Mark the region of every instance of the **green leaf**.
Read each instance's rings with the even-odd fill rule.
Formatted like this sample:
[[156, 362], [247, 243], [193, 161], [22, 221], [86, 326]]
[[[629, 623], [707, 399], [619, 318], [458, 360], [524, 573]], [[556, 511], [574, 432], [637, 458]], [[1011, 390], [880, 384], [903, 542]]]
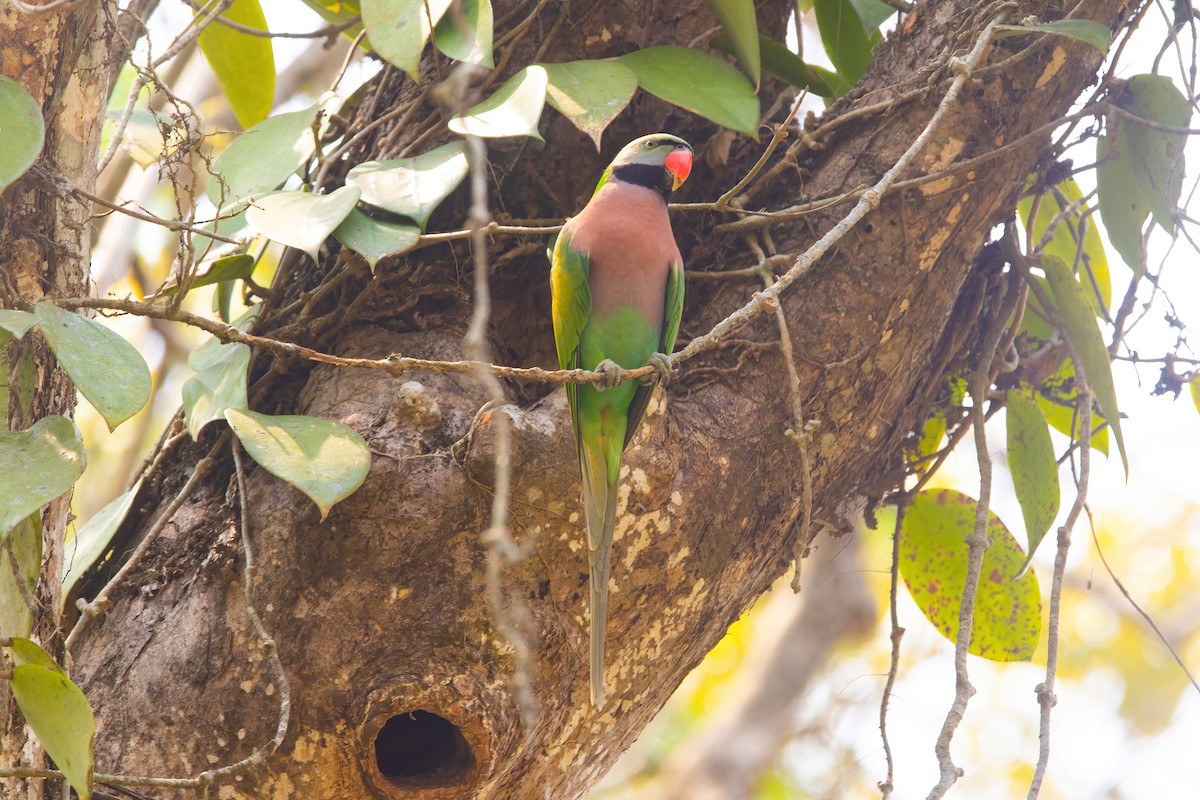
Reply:
[[[1070, 358], [1065, 358], [1054, 373], [1045, 381], [1043, 386], [1037, 387], [1036, 400], [1051, 427], [1075, 441], [1081, 437], [1080, 419], [1077, 410], [1078, 400], [1074, 389], [1075, 377], [1074, 365]], [[1109, 453], [1109, 441], [1107, 420], [1093, 407], [1091, 447], [1107, 457]]]
[[8, 309], [0, 309], [0, 327], [18, 339], [23, 337], [30, 327], [37, 323], [37, 319], [34, 314], [23, 311]]
[[147, 365], [137, 350], [119, 335], [101, 324], [42, 300], [33, 310], [40, 324], [40, 329], [60, 363], [79, 391], [103, 416], [111, 430], [143, 408], [149, 399], [153, 386]]
[[367, 261], [373, 272], [379, 261], [386, 257], [404, 252], [415, 246], [420, 239], [421, 229], [417, 226], [378, 220], [355, 208], [334, 232], [334, 236], [346, 247], [362, 255]]
[[222, 343], [217, 340], [212, 340], [191, 354], [188, 365], [198, 373], [186, 381], [182, 389], [184, 414], [188, 431], [194, 440], [198, 439], [201, 431], [211, 421], [224, 419], [225, 410], [232, 408], [243, 411], [248, 410], [247, 389], [247, 377], [251, 353], [250, 347], [241, 343]]
[[897, 9], [879, 0], [850, 0], [869, 35], [878, 35], [878, 30], [882, 24], [897, 13]]
[[191, 288], [197, 288], [236, 279], [244, 279], [252, 274], [256, 265], [255, 259], [247, 254], [236, 254], [219, 258], [211, 262], [208, 270], [193, 281]]
[[[33, 612], [28, 603], [28, 598], [33, 598], [40, 572], [43, 546], [41, 514], [34, 512], [22, 520], [10, 531], [0, 532], [0, 545], [4, 545], [6, 538], [9, 546], [0, 546], [0, 638], [28, 635], [32, 630]], [[9, 547], [16, 558], [9, 558]]]
[[[1097, 315], [1105, 316], [1111, 304], [1111, 279], [1106, 255], [1096, 224], [1088, 224], [1083, 235], [1082, 261], [1080, 280]], [[1054, 191], [1043, 194], [1033, 226], [1033, 238], [1036, 244], [1043, 239], [1050, 224], [1064, 209], [1082, 200], [1083, 194], [1074, 179], [1069, 178], [1057, 186]], [[1083, 224], [1081, 209], [1065, 215], [1056, 226], [1042, 252], [1057, 256], [1068, 264], [1074, 264], [1078, 249], [1079, 231]], [[1028, 230], [1034, 199], [1031, 195], [1019, 200], [1018, 207], [1023, 223]], [[1060, 194], [1066, 205], [1059, 199]]]
[[254, 126], [233, 140], [213, 163], [214, 174], [221, 176], [225, 183], [225, 195], [222, 199], [220, 180], [209, 180], [208, 195], [215, 205], [224, 208], [232, 200], [240, 199], [276, 189], [312, 157], [315, 152], [315, 142], [312, 128], [319, 106], [314, 104], [306, 109], [275, 115]]
[[753, 0], [709, 0], [731, 41], [733, 50], [743, 71], [757, 91], [760, 80], [760, 67], [759, 36], [754, 4]]
[[[275, 84], [275, 66], [271, 39], [241, 32], [214, 20], [199, 34], [198, 43], [227, 97], [234, 114], [244, 129], [266, 120], [273, 104]], [[268, 31], [266, 19], [258, 0], [234, 0], [221, 17], [261, 31]]]
[[81, 473], [84, 465], [84, 450], [81, 435], [72, 420], [54, 414], [40, 420], [27, 430], [19, 432], [0, 431], [0, 536], [51, 501], [68, 491]]
[[628, 68], [616, 61], [604, 60], [582, 60], [571, 62], [541, 65], [547, 72], [547, 99], [551, 106], [564, 116], [576, 127], [591, 138], [599, 150], [602, 132], [628, 105], [638, 86], [637, 76]]
[[1021, 568], [1025, 569], [1039, 544], [1049, 530], [1059, 510], [1060, 494], [1057, 463], [1046, 419], [1032, 392], [1027, 388], [1008, 390], [1006, 405], [1007, 442], [1010, 470], [1024, 519], [1028, 541], [1027, 557]]
[[112, 538], [130, 510], [141, 484], [140, 478], [129, 490], [108, 503], [77, 531], [73, 539], [65, 545], [64, 566], [61, 595], [64, 601], [71, 596], [75, 585], [83, 574], [100, 562], [108, 551]]
[[10, 642], [9, 646], [14, 665], [31, 664], [36, 664], [64, 675], [66, 674], [50, 654], [35, 642], [23, 636], [13, 636]]
[[1097, 139], [1097, 187], [1099, 212], [1110, 242], [1130, 268], [1137, 272], [1142, 270], [1142, 227], [1150, 212], [1149, 206], [1141, 193], [1130, 153], [1127, 128], [1115, 119], [1106, 124], [1106, 135]]
[[493, 10], [490, 0], [463, 0], [456, 8], [453, 4], [438, 23], [434, 32], [435, 45], [443, 54], [458, 61], [480, 65], [490, 69], [495, 67], [493, 56]]
[[829, 57], [839, 72], [849, 83], [854, 84], [866, 71], [872, 61], [872, 48], [863, 24], [850, 0], [814, 0], [813, 4], [821, 38]]
[[1102, 414], [1108, 420], [1116, 438], [1119, 452], [1128, 478], [1128, 462], [1122, 434], [1115, 387], [1112, 376], [1110, 360], [1094, 315], [1083, 289], [1075, 279], [1070, 269], [1061, 259], [1051, 255], [1043, 255], [1042, 266], [1046, 274], [1057, 305], [1079, 357], [1085, 376]]
[[0, 193], [27, 171], [41, 152], [46, 137], [41, 107], [18, 82], [4, 75], [0, 75], [0, 121], [4, 121], [0, 133]]
[[[1186, 134], [1155, 130], [1138, 123], [1122, 119], [1117, 122], [1126, 131], [1132, 168], [1139, 188], [1157, 224], [1168, 233], [1172, 233], [1174, 226], [1172, 216], [1180, 197], [1184, 172], [1181, 152], [1186, 141]], [[1169, 126], [1186, 127], [1191, 117], [1191, 107], [1187, 99], [1166, 76], [1143, 74], [1130, 78], [1115, 101], [1118, 106], [1141, 118]]]
[[468, 173], [465, 142], [455, 141], [415, 157], [395, 160], [366, 162], [351, 169], [346, 177], [346, 185], [359, 188], [362, 192], [362, 201], [383, 210], [413, 219], [423, 230], [430, 216], [438, 205], [461, 183]]
[[1193, 402], [1196, 407], [1198, 412], [1200, 412], [1200, 378], [1193, 378], [1188, 385]]
[[[793, 52], [785, 45], [764, 36], [760, 36], [760, 46], [762, 69], [794, 87], [808, 90], [815, 95], [827, 98], [838, 97], [853, 87], [838, 74], [817, 66], [806, 64], [800, 56]], [[716, 48], [727, 51], [728, 39], [722, 34], [709, 42]]]
[[[912, 597], [930, 622], [950, 641], [956, 641], [963, 592], [966, 584], [968, 553], [966, 538], [974, 532], [977, 501], [956, 491], [945, 489], [920, 492], [906, 511], [900, 537], [899, 552], [900, 571]], [[1039, 586], [1032, 570], [1019, 577], [1025, 556], [1009, 531], [994, 514], [989, 513], [988, 537], [991, 544], [985, 552], [976, 599], [969, 652], [996, 661], [1030, 661], [1040, 636], [1041, 619]]]
[[542, 66], [532, 65], [519, 71], [491, 96], [461, 115], [451, 118], [448, 124], [450, 129], [458, 134], [494, 138], [517, 136], [527, 136], [543, 141], [537, 127], [546, 100], [547, 72]]
[[256, 198], [247, 212], [247, 220], [264, 236], [307, 253], [316, 262], [322, 244], [347, 217], [360, 199], [361, 191], [354, 186], [343, 186], [327, 195], [318, 195], [307, 192], [289, 191], [275, 193]]
[[385, 59], [406, 72], [415, 81], [419, 79], [419, 66], [424, 47], [434, 27], [450, 7], [452, 0], [362, 0], [361, 9], [364, 26], [377, 53]]
[[1084, 42], [1096, 48], [1103, 55], [1107, 56], [1111, 40], [1111, 32], [1107, 26], [1096, 21], [1081, 19], [1064, 19], [1045, 23], [1026, 25], [999, 24], [994, 26], [996, 31], [995, 38], [1000, 39], [1008, 37], [1037, 32], [1061, 35]]
[[639, 50], [620, 56], [618, 61], [634, 71], [641, 88], [661, 99], [756, 139], [759, 119], [759, 102], [753, 87], [738, 70], [710, 54], [694, 49], [670, 46], [660, 46]]
[[95, 729], [94, 716], [86, 698], [74, 683], [62, 673], [38, 664], [22, 664], [14, 667], [11, 682], [12, 693], [25, 719], [41, 744], [82, 800], [89, 800], [93, 768], [92, 746]]
[[248, 454], [269, 472], [299, 489], [317, 504], [323, 521], [333, 505], [349, 496], [362, 485], [370, 468], [371, 454], [365, 442], [354, 430], [337, 422], [310, 416], [271, 416], [251, 411], [243, 412], [228, 408], [225, 416]]

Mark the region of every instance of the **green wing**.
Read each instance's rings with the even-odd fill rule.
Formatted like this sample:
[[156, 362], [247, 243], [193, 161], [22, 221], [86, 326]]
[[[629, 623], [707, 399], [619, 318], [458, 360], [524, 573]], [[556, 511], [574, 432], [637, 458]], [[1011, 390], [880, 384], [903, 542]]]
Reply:
[[[561, 369], [575, 369], [580, 367], [579, 347], [581, 335], [591, 312], [591, 297], [588, 276], [589, 267], [587, 254], [572, 250], [570, 246], [571, 234], [568, 226], [557, 237], [551, 257], [552, 319], [557, 353]], [[578, 455], [583, 458], [580, 448], [577, 398], [579, 385], [567, 383], [566, 390]]]
[[[673, 264], [668, 274], [664, 306], [663, 329], [660, 352], [670, 355], [675, 345], [682, 317], [684, 290], [684, 270], [681, 264]], [[627, 446], [637, 431], [650, 399], [654, 386], [653, 384], [638, 387], [630, 404], [624, 446]]]

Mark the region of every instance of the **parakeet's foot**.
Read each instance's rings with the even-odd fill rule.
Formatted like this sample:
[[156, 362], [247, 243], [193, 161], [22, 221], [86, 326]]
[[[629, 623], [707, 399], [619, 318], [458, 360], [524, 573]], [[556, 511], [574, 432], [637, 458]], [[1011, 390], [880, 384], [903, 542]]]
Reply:
[[609, 359], [605, 359], [596, 365], [595, 371], [602, 375], [601, 381], [597, 384], [597, 388], [603, 391], [614, 388], [621, 383], [621, 375], [623, 368], [615, 362]]
[[653, 375], [642, 379], [642, 383], [658, 383], [664, 386], [668, 384], [674, 375], [668, 355], [660, 352], [655, 352], [649, 357], [646, 363], [647, 366], [653, 366], [657, 372]]

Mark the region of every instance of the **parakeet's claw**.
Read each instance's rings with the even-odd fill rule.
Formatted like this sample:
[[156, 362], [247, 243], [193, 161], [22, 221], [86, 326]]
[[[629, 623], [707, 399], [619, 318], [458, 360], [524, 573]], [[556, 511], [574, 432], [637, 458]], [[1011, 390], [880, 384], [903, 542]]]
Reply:
[[621, 383], [621, 375], [623, 368], [615, 362], [609, 359], [605, 359], [596, 365], [595, 371], [601, 374], [602, 378], [597, 384], [597, 388], [603, 391], [611, 389], [615, 387]]
[[649, 357], [646, 363], [647, 366], [652, 366], [657, 370], [655, 374], [643, 378], [641, 382], [649, 384], [657, 382], [665, 387], [675, 375], [668, 355], [660, 352], [655, 352]]

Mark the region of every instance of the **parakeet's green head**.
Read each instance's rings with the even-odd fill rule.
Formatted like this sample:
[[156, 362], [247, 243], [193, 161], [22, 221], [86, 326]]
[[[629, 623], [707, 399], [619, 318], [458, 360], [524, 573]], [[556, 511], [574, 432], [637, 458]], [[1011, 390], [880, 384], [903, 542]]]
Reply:
[[657, 190], [667, 197], [684, 183], [689, 175], [693, 160], [693, 149], [684, 139], [665, 133], [658, 133], [639, 138], [629, 143], [620, 151], [606, 170], [596, 188], [597, 191], [611, 180], [643, 186]]

